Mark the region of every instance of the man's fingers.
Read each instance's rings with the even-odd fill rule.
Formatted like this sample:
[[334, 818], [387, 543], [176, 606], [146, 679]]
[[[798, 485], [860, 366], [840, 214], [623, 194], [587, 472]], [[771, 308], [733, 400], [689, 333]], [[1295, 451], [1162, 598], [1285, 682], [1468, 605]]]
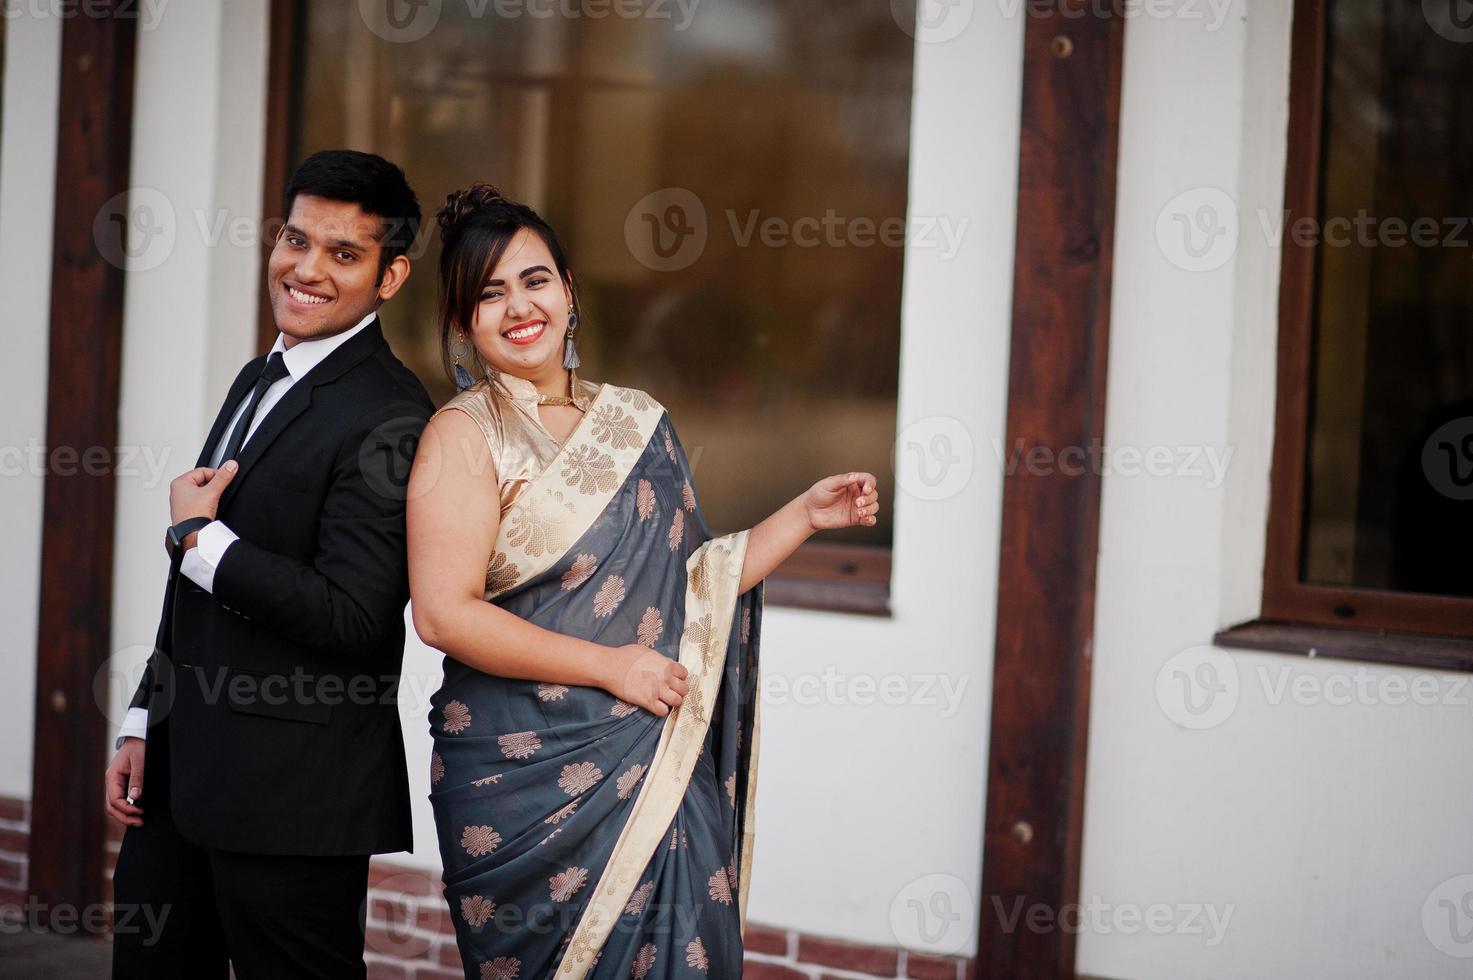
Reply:
[[141, 816], [136, 816], [130, 815], [122, 810], [121, 804], [116, 804], [110, 801], [108, 805], [108, 812], [111, 817], [124, 826], [143, 826], [143, 821]]
[[144, 788], [144, 762], [143, 753], [139, 752], [133, 762], [128, 779], [128, 802], [134, 803], [141, 798]]
[[224, 488], [230, 483], [238, 469], [238, 463], [233, 459], [226, 462], [216, 471], [208, 482], [211, 488], [223, 492]]

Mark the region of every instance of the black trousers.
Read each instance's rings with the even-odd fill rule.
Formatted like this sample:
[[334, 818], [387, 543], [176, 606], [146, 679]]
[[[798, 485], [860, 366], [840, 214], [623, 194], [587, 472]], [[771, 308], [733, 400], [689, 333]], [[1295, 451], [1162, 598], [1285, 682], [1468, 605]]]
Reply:
[[292, 978], [366, 978], [363, 956], [368, 864], [368, 855], [315, 857], [244, 854], [197, 846], [180, 836], [168, 812], [167, 722], [152, 728], [142, 798], [145, 825], [126, 829], [114, 874], [113, 980], [226, 980], [233, 965], [236, 980], [288, 980]]

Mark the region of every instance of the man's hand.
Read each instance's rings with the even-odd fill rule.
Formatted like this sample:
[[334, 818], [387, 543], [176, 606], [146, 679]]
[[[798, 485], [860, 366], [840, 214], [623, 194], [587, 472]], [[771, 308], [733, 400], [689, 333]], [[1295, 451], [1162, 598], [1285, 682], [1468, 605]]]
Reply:
[[126, 737], [106, 772], [105, 781], [105, 794], [108, 813], [124, 826], [143, 826], [143, 809], [136, 804], [143, 792], [144, 762], [146, 742], [138, 737]]
[[[228, 460], [218, 469], [203, 467], [192, 469], [172, 481], [170, 485], [170, 496], [171, 526], [192, 517], [202, 516], [214, 519], [218, 511], [219, 501], [239, 468], [235, 460]], [[195, 545], [196, 534], [191, 534], [183, 540], [183, 546], [186, 551]]]

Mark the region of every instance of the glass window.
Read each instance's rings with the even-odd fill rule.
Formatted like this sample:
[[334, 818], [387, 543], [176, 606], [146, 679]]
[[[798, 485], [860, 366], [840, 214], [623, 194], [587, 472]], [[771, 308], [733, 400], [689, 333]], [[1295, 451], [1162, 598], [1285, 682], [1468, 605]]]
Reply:
[[1473, 46], [1448, 32], [1466, 29], [1423, 13], [1437, 5], [1342, 0], [1328, 4], [1325, 28], [1324, 104], [1307, 452], [1301, 578], [1304, 583], [1473, 597], [1473, 377], [1473, 227], [1473, 115], [1467, 108], [1473, 81]]
[[[294, 120], [288, 153], [292, 163], [320, 148], [346, 146], [379, 152], [405, 167], [429, 217], [452, 189], [483, 179], [537, 208], [565, 238], [580, 285], [584, 376], [648, 389], [667, 406], [681, 431], [714, 532], [753, 525], [827, 473], [866, 468], [888, 482], [895, 427], [903, 241], [878, 232], [905, 219], [913, 44], [886, 3], [857, 5], [793, 0], [728, 0], [703, 5], [644, 3], [633, 17], [628, 4], [528, 3], [386, 5], [382, 20], [368, 24], [358, 2], [301, 4], [296, 10]], [[396, 349], [440, 401], [452, 392], [439, 367], [434, 314], [439, 241], [428, 232], [410, 281], [385, 320]], [[831, 542], [889, 547], [891, 493], [884, 493], [878, 524], [824, 536]]]

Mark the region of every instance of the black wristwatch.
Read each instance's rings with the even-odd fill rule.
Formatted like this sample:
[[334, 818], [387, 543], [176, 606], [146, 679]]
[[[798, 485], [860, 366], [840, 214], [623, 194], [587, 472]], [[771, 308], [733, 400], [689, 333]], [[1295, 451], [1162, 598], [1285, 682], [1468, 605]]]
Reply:
[[191, 534], [196, 532], [213, 521], [213, 518], [199, 516], [186, 519], [168, 528], [167, 533], [170, 546], [171, 557], [177, 556], [180, 545]]

